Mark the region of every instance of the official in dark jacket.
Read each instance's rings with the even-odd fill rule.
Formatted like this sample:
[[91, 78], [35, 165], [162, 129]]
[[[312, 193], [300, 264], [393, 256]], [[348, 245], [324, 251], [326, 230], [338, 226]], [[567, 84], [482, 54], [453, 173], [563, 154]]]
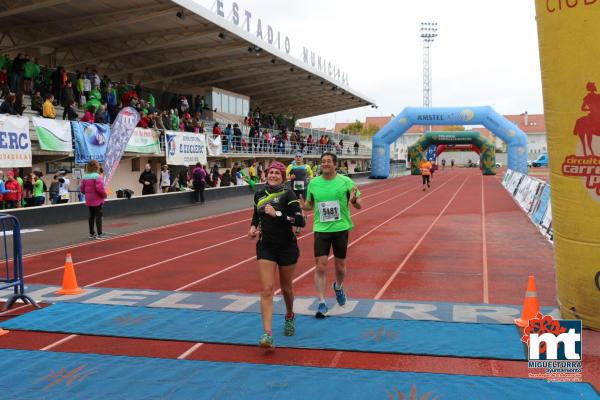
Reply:
[[155, 174], [151, 170], [151, 165], [146, 163], [145, 170], [141, 174], [139, 179], [139, 183], [143, 185], [142, 194], [143, 195], [155, 194], [155, 186], [154, 186], [157, 182], [157, 178]]

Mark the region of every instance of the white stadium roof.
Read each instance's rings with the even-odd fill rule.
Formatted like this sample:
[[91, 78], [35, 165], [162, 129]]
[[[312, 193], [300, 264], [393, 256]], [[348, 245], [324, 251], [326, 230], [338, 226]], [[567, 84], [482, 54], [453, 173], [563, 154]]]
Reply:
[[215, 87], [250, 96], [253, 107], [258, 106], [264, 111], [301, 118], [374, 104], [374, 101], [362, 95], [328, 74], [289, 55], [279, 43], [282, 50], [191, 0], [24, 0], [16, 2], [2, 1], [0, 5], [1, 44], [2, 52], [12, 54], [23, 52], [50, 58], [53, 65], [62, 65], [69, 71], [91, 67], [113, 79], [134, 83], [141, 81], [143, 86], [183, 94], [195, 94], [202, 88]]

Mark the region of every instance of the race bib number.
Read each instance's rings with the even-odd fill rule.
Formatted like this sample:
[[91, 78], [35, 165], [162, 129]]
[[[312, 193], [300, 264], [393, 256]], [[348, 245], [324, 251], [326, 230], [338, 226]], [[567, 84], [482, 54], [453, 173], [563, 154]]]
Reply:
[[338, 201], [330, 201], [324, 202], [319, 203], [320, 222], [332, 222], [337, 221], [341, 219], [340, 212], [340, 206]]
[[294, 181], [293, 184], [293, 190], [304, 190], [305, 187], [304, 182], [305, 181]]

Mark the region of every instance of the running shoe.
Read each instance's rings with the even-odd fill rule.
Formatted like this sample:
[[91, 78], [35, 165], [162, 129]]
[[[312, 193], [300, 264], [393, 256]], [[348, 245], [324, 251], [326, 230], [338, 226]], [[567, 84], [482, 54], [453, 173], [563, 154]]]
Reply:
[[87, 237], [90, 239], [95, 239], [96, 238], [96, 234], [91, 234]]
[[336, 287], [336, 283], [334, 282], [332, 286], [335, 293], [337, 302], [340, 306], [344, 306], [346, 302], [346, 296], [344, 291], [342, 287], [341, 286], [338, 290]]
[[287, 336], [293, 336], [295, 332], [295, 313], [293, 316], [289, 317], [285, 316], [284, 327], [284, 335]]
[[328, 308], [326, 304], [323, 302], [324, 303], [319, 303], [318, 309], [315, 316], [317, 318], [324, 318], [326, 317], [328, 312]]
[[99, 240], [108, 239], [108, 236], [105, 234], [99, 234], [95, 236], [95, 239]]
[[269, 349], [273, 347], [273, 337], [267, 333], [265, 332], [261, 337], [259, 341], [259, 347], [260, 347], [264, 349]]

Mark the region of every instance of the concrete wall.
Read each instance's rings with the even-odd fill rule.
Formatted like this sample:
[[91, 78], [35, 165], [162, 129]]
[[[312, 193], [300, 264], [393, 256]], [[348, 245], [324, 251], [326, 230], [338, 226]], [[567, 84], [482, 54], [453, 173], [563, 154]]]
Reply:
[[[160, 211], [171, 208], [186, 206], [193, 204], [193, 190], [184, 192], [179, 192], [133, 197], [129, 199], [123, 199], [111, 198], [106, 201], [104, 207], [104, 215], [117, 216], [143, 214]], [[83, 202], [73, 202], [72, 203], [15, 209], [3, 211], [7, 213], [13, 215], [19, 219], [22, 228], [29, 228], [44, 225], [49, 225], [72, 221], [88, 219], [88, 209]], [[205, 201], [213, 201], [232, 197], [243, 196], [252, 193], [250, 186], [234, 186], [205, 189]], [[348, 175], [353, 179], [366, 178], [370, 176], [370, 172], [362, 172]], [[264, 184], [256, 184], [257, 190], [264, 188]]]

